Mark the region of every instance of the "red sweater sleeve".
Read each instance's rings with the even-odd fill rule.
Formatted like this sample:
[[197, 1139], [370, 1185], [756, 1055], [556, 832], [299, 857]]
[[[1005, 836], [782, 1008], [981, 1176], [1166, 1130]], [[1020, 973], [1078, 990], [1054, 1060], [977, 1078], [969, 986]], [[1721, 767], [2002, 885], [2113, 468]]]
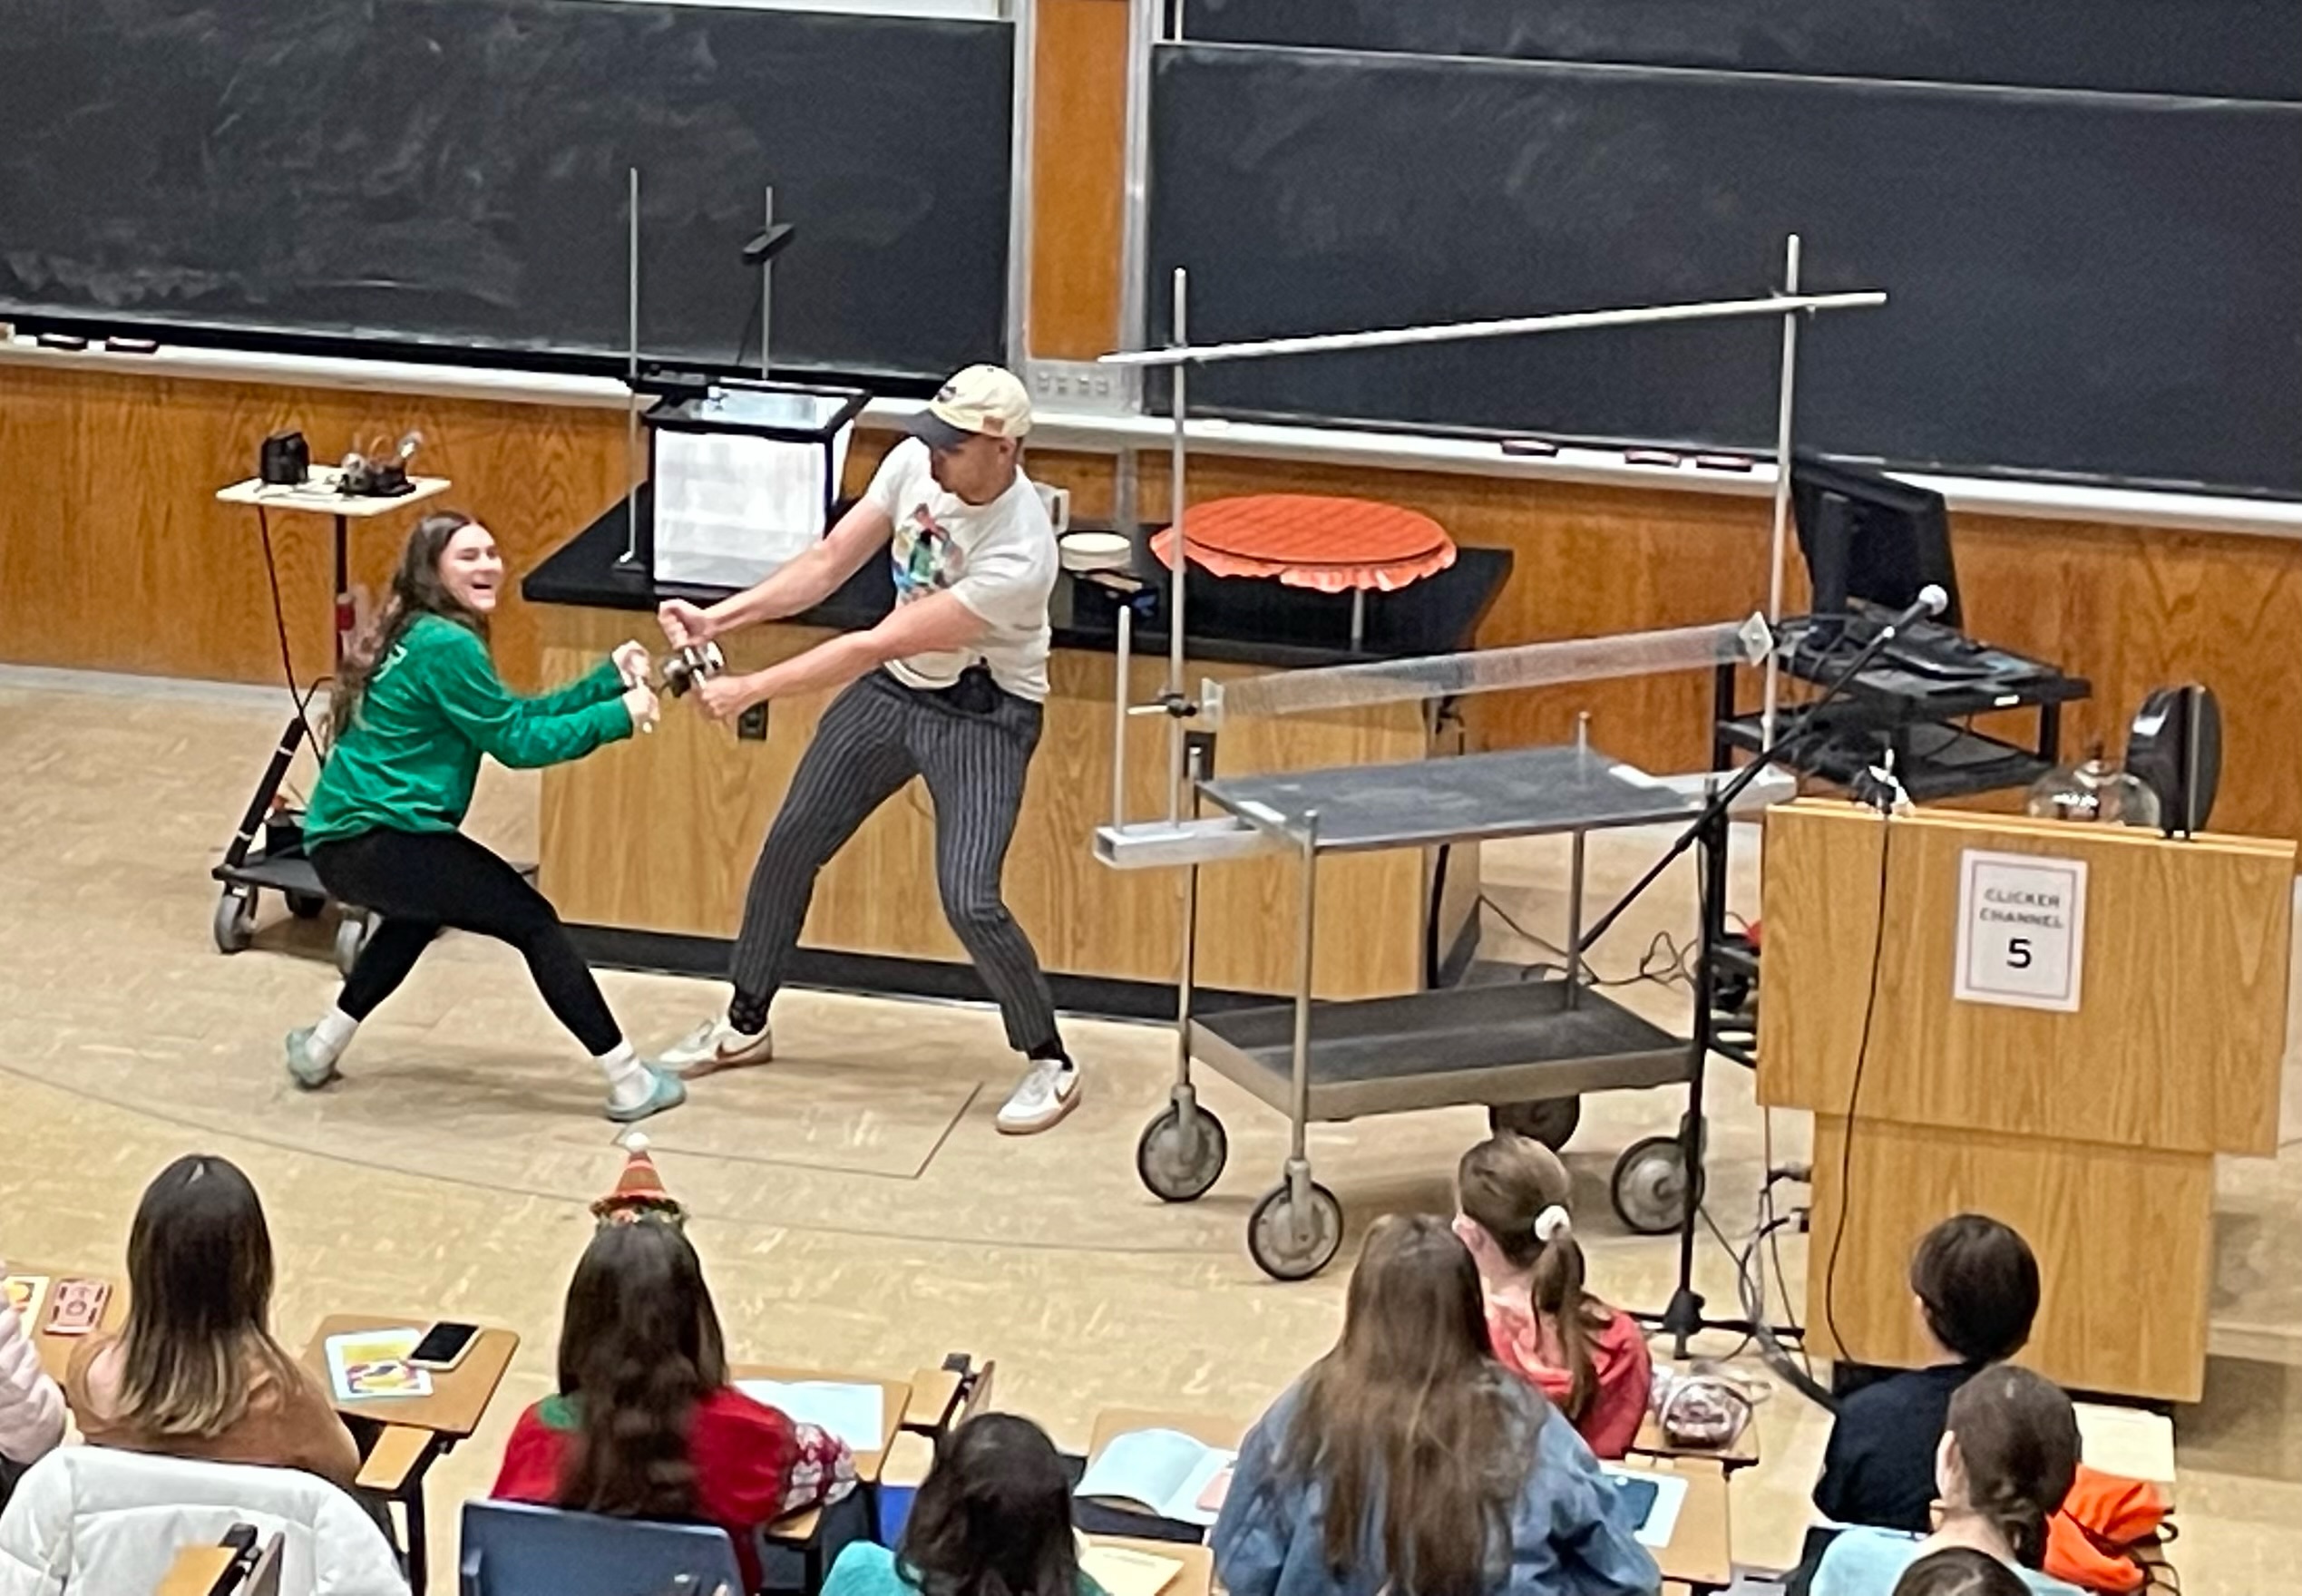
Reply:
[[854, 1479], [852, 1455], [844, 1444], [813, 1426], [797, 1426], [785, 1414], [732, 1389], [722, 1389], [698, 1406], [690, 1434], [690, 1455], [696, 1467], [699, 1504], [713, 1521], [734, 1529], [747, 1529], [841, 1495]]
[[511, 1434], [492, 1496], [496, 1499], [549, 1505], [555, 1504], [566, 1435], [546, 1426], [536, 1406], [522, 1412]]

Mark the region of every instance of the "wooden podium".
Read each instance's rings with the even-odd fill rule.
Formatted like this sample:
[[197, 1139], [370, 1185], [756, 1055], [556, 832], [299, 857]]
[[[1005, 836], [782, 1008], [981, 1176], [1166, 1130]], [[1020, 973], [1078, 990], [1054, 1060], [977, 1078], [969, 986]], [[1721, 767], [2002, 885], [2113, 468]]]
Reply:
[[2038, 1254], [2043, 1307], [2024, 1361], [2067, 1387], [2190, 1401], [2203, 1386], [2216, 1153], [2273, 1154], [2287, 1011], [2296, 848], [2292, 842], [2211, 836], [2171, 842], [2152, 832], [1933, 810], [1891, 819], [1845, 803], [1806, 801], [1774, 808], [1765, 821], [1762, 988], [1757, 1086], [1761, 1103], [1813, 1112], [1815, 1201], [1808, 1263], [1808, 1344], [1829, 1356], [1907, 1367], [1927, 1358], [1906, 1274], [1914, 1243], [1934, 1222], [1961, 1211], [1990, 1213], [2020, 1230]]

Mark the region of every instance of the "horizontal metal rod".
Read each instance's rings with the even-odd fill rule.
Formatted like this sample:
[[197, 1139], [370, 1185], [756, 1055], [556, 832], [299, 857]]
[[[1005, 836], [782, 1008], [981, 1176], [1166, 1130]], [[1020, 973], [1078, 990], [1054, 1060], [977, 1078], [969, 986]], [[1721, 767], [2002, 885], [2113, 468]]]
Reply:
[[1884, 290], [1812, 295], [1776, 295], [1761, 298], [1573, 313], [1238, 342], [1109, 353], [1099, 357], [1100, 364], [1159, 367], [1276, 355], [1344, 351], [1602, 327], [1779, 316], [1791, 312], [1878, 307], [1887, 302]]

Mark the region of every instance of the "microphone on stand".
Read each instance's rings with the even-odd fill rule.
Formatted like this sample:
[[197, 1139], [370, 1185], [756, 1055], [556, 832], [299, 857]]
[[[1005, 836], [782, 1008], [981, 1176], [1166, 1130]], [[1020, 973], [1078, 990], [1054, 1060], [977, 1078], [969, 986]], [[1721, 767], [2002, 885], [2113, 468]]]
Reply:
[[1923, 618], [1942, 614], [1948, 607], [1948, 595], [1942, 586], [1930, 583], [1922, 588], [1912, 603], [1885, 625], [1885, 630], [1889, 633], [1898, 633]]

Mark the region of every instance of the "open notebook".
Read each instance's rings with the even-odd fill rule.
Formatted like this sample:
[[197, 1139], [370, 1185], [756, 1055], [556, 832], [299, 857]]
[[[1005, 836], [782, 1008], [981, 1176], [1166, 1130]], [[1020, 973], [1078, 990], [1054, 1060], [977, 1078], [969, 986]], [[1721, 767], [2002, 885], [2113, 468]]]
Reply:
[[1087, 1468], [1075, 1494], [1080, 1497], [1111, 1499], [1137, 1504], [1164, 1518], [1205, 1528], [1216, 1522], [1237, 1455], [1234, 1450], [1212, 1447], [1183, 1433], [1163, 1428], [1127, 1432], [1114, 1437]]

